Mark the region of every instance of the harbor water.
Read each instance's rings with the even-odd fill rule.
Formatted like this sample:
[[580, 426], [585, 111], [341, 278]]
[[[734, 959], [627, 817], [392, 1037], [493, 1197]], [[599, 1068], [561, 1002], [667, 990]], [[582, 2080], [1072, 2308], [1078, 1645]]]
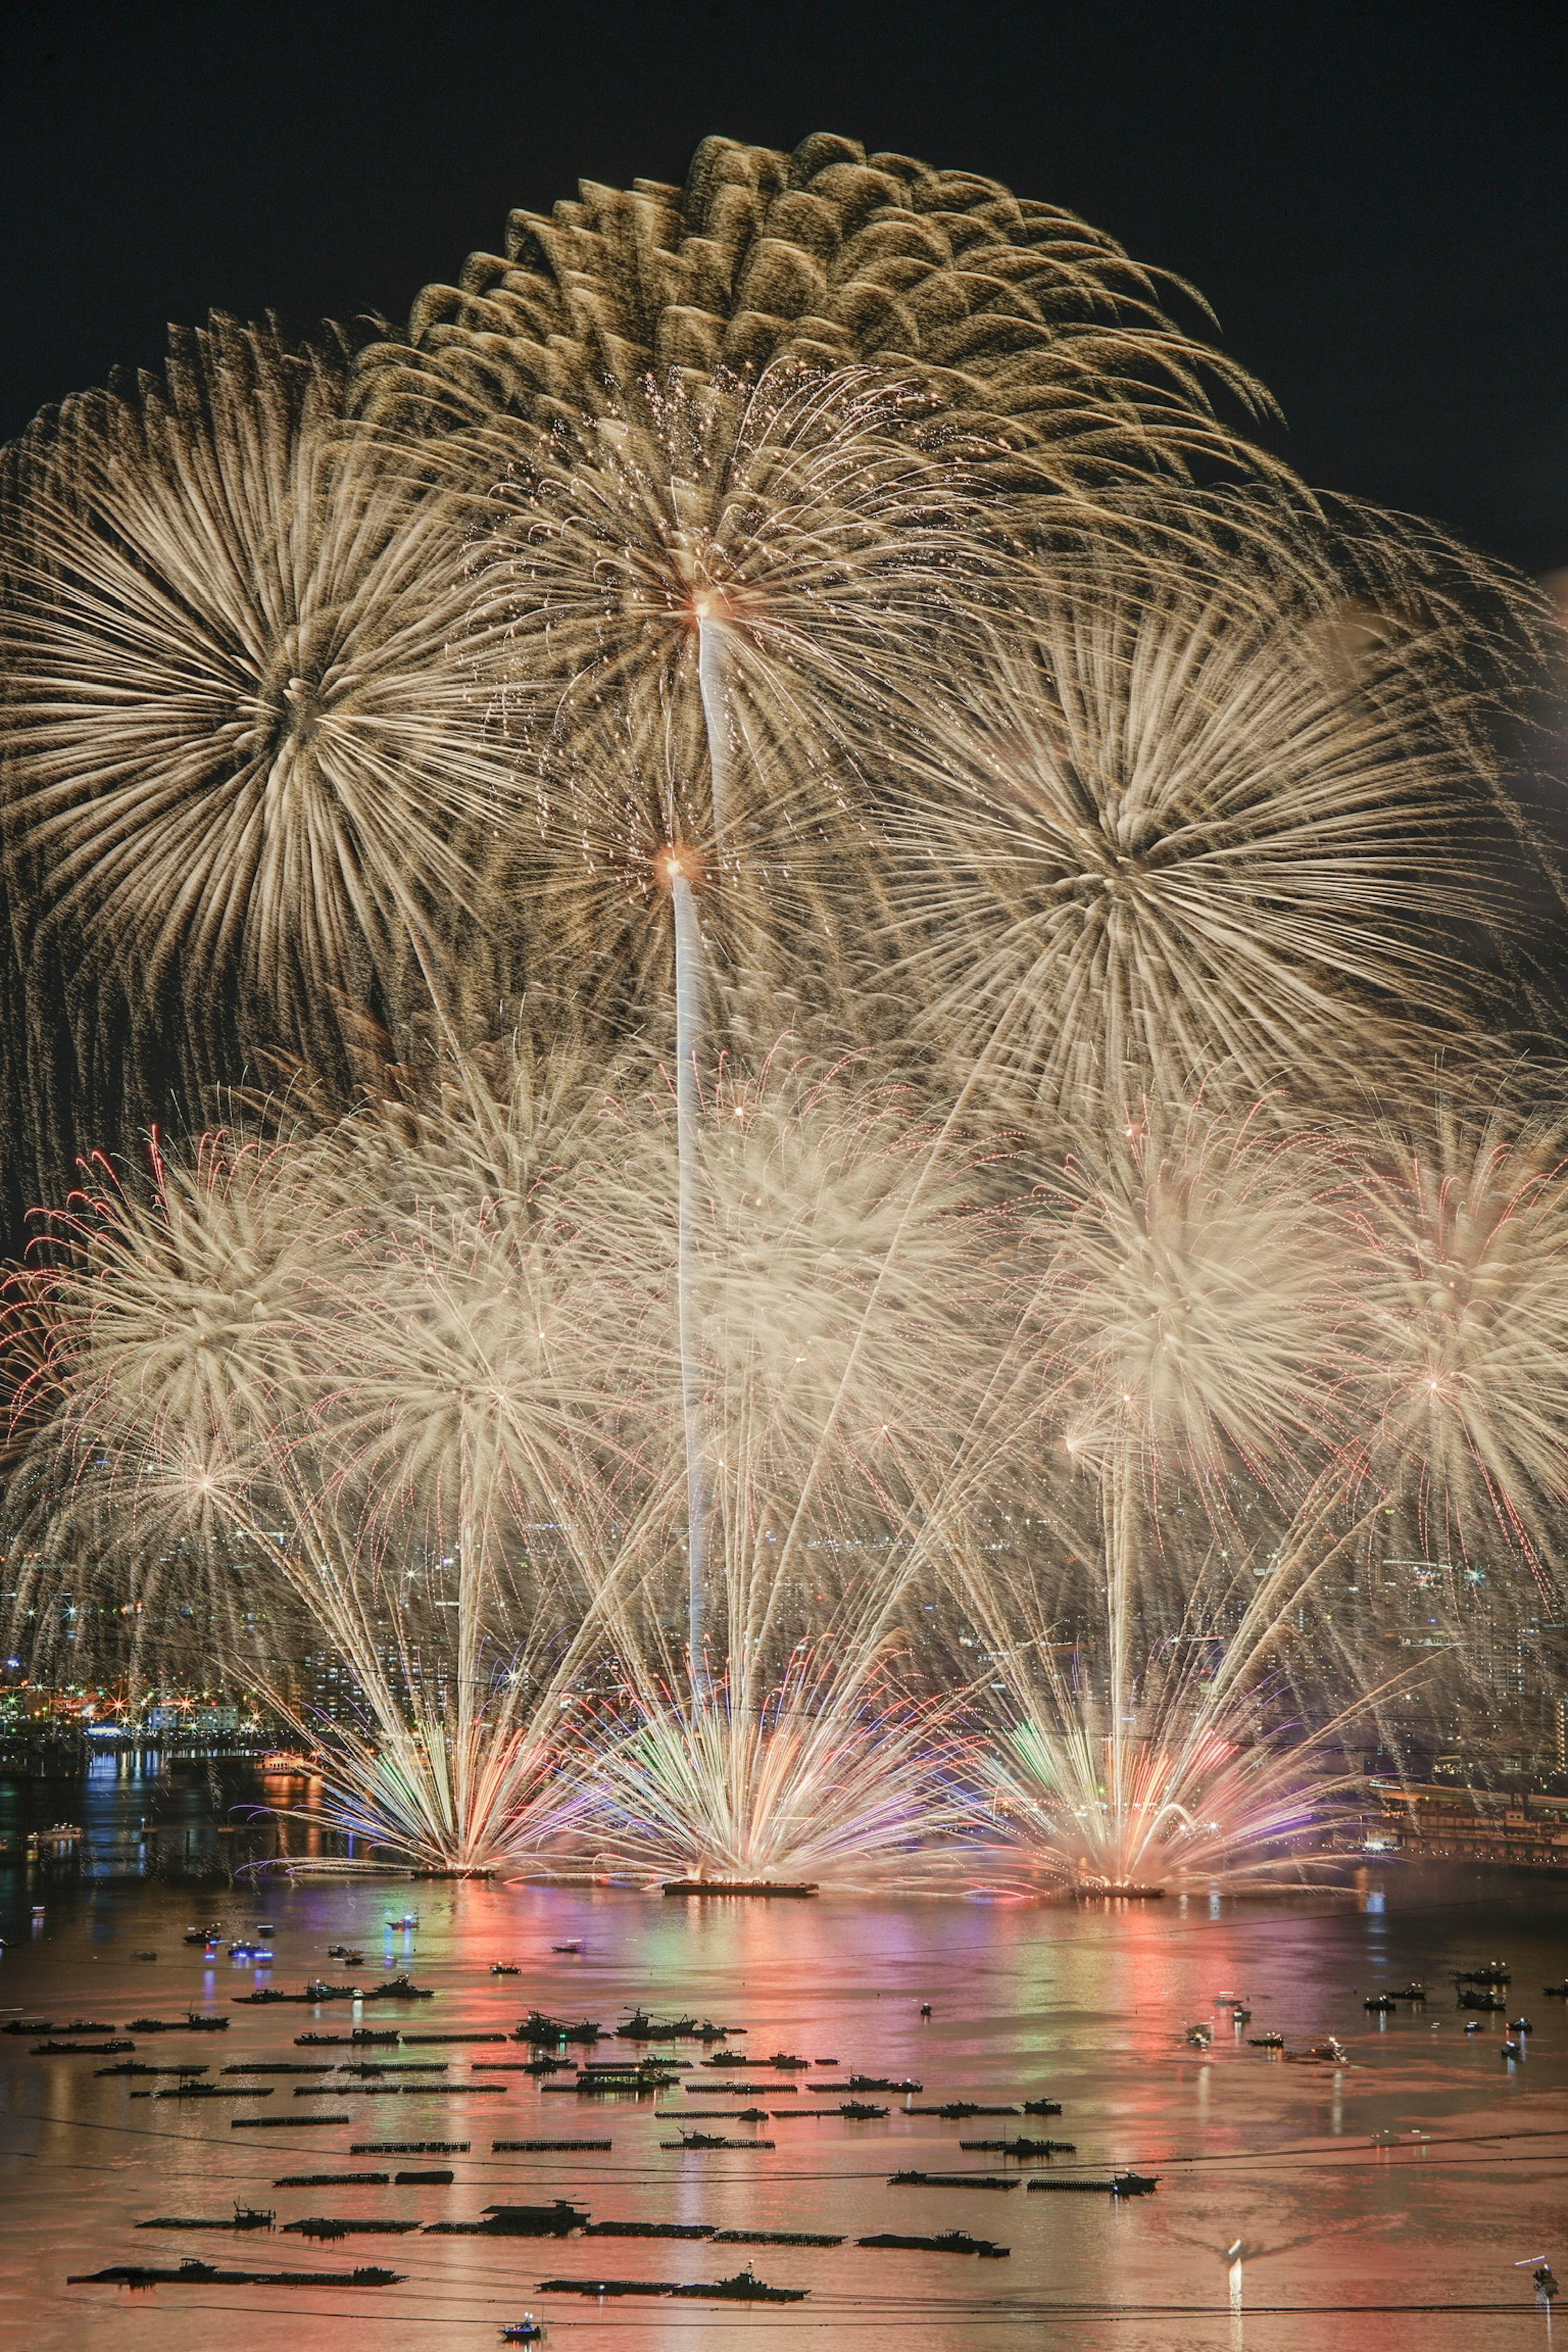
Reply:
[[[626, 1885], [550, 1887], [247, 1874], [272, 1831], [247, 1828], [247, 1801], [267, 1794], [235, 1767], [100, 1766], [86, 1785], [0, 1790], [0, 2025], [37, 2021], [127, 2039], [137, 2063], [205, 2066], [195, 2075], [106, 2074], [116, 2054], [34, 2055], [32, 2033], [0, 2033], [0, 2343], [98, 2352], [191, 2352], [241, 2336], [318, 2352], [487, 2347], [531, 2308], [547, 2347], [856, 2347], [856, 2352], [1047, 2345], [1066, 2352], [1469, 2352], [1552, 2341], [1531, 2269], [1549, 2261], [1568, 2283], [1568, 1898], [1551, 1883], [1367, 1866], [1337, 1892], [1066, 1905], [822, 1895], [807, 1901], [667, 1899]], [[741, 2028], [726, 2044], [661, 2041], [678, 2075], [660, 2093], [578, 2094], [577, 2063], [642, 2054], [612, 2034], [636, 2004]], [[533, 2048], [512, 2041], [311, 2048], [301, 2033], [510, 2034], [529, 2011], [599, 2022], [605, 2037], [552, 2075], [516, 2071]], [[432, 2234], [423, 2225], [479, 2221], [487, 2206], [569, 2200], [596, 2222], [675, 2223], [742, 2234], [709, 2238]], [[148, 2290], [67, 2279], [123, 2263], [313, 2273], [389, 2268], [396, 2284], [160, 2284]], [[710, 2283], [750, 2263], [761, 2280], [806, 2294], [789, 2305], [575, 2296], [542, 2280]], [[408, 1973], [432, 2000], [258, 2005], [242, 1998]], [[865, 2236], [958, 2231], [1009, 2248], [1007, 2258], [863, 2246]], [[1501, 2011], [1458, 2007], [1454, 1975], [1500, 1957], [1512, 1969]], [[450, 2168], [451, 2184], [277, 2186], [282, 2176]], [[283, 2225], [310, 2216], [405, 2221], [417, 2231], [316, 2241]], [[272, 2230], [138, 2229], [157, 2217], [229, 2218], [237, 2203], [273, 2210]], [[87, 1850], [19, 1860], [29, 1824], [79, 1823]], [[1127, 2168], [1156, 2177], [1151, 2194], [1038, 2189]], [[307, 2075], [243, 2067], [412, 2061], [444, 2072]], [[126, 2032], [132, 2019], [222, 2015], [224, 2032]], [[667, 2147], [690, 2130], [773, 2144], [742, 2150]], [[1369, 2012], [1382, 1988], [1427, 1982], [1426, 2003]], [[1021, 2158], [963, 2143], [1022, 2137], [1072, 2143]], [[893, 2185], [901, 2170], [1021, 2185]], [[920, 2089], [815, 2091], [855, 2073]], [[609, 2147], [497, 2149], [495, 2140], [601, 2140]], [[823, 2235], [839, 2245], [744, 2243], [755, 2232]], [[1337, 2036], [1345, 2063], [1298, 2060], [1313, 2041]], [[262, 1937], [270, 1962], [229, 1957], [234, 1939]], [[973, 2117], [921, 2112], [954, 2103], [1011, 2111]], [[240, 2095], [166, 2097], [184, 2080]], [[836, 2111], [852, 2098], [888, 2111], [863, 2120]], [[1252, 2017], [1237, 2025], [1217, 1998], [1242, 1995]], [[221, 1922], [223, 1947], [184, 1937]]]

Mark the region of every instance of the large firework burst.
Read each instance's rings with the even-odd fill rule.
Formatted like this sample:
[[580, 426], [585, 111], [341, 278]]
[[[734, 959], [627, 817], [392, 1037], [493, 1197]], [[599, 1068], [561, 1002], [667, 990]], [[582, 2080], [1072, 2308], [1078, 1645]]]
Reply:
[[1451, 932], [1498, 912], [1486, 881], [1489, 825], [1465, 737], [1446, 736], [1433, 714], [1429, 677], [1373, 639], [1352, 675], [1325, 651], [1324, 615], [1268, 575], [1222, 577], [1206, 561], [1184, 574], [1121, 548], [1077, 561], [1026, 600], [951, 709], [907, 746], [905, 811], [890, 819], [914, 982], [931, 1005], [930, 1034], [974, 1085], [1072, 1119], [1079, 1106], [1107, 1100], [1113, 1116], [1131, 1116], [1148, 1089], [1175, 1096], [1220, 1076], [1251, 1090], [1305, 1071], [1360, 1079], [1407, 1043], [1413, 1016], [1454, 1015], [1469, 984]]
[[1246, 413], [1268, 413], [1269, 400], [1244, 370], [1181, 330], [1162, 305], [1166, 291], [1191, 292], [1133, 263], [1108, 236], [1058, 207], [1018, 198], [999, 183], [817, 133], [789, 154], [711, 137], [697, 149], [684, 189], [640, 180], [626, 193], [589, 183], [549, 216], [513, 212], [504, 256], [470, 255], [458, 287], [428, 286], [415, 301], [406, 339], [373, 345], [360, 358], [353, 395], [363, 412], [426, 431], [487, 430], [498, 416], [567, 424], [673, 370], [696, 378], [792, 359], [819, 369], [869, 364], [900, 377], [916, 372], [948, 415], [985, 436], [994, 476], [1011, 486], [1051, 492], [1215, 467], [1267, 469], [1268, 462], [1215, 415], [1214, 393]]

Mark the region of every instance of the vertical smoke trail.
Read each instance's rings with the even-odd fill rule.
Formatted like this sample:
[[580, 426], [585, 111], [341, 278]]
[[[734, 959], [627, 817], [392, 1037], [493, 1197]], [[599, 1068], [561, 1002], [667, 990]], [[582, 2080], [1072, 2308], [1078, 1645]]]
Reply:
[[702, 1659], [705, 1633], [705, 1566], [709, 1500], [702, 1451], [701, 1407], [703, 1385], [693, 1284], [693, 1262], [700, 1183], [701, 1091], [699, 1061], [703, 1036], [704, 954], [691, 868], [679, 850], [670, 849], [664, 861], [671, 896], [675, 948], [676, 1045], [676, 1097], [679, 1169], [677, 1287], [687, 1485], [689, 1640], [693, 1692], [700, 1693], [707, 1683]]
[[730, 813], [731, 750], [726, 681], [727, 664], [724, 624], [710, 595], [700, 595], [694, 603], [699, 646], [699, 679], [710, 765], [711, 813], [714, 835], [721, 850]]

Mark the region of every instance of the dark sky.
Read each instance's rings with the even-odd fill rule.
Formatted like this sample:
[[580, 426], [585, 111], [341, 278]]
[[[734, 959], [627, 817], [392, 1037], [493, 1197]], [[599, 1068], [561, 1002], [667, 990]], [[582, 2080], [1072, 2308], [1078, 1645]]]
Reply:
[[166, 321], [277, 306], [297, 322], [371, 306], [398, 316], [422, 281], [453, 277], [468, 248], [497, 246], [510, 205], [545, 207], [583, 176], [625, 184], [634, 174], [679, 180], [696, 140], [711, 130], [784, 147], [821, 128], [1002, 178], [1024, 194], [1071, 206], [1208, 294], [1230, 350], [1273, 385], [1289, 422], [1281, 447], [1310, 479], [1436, 515], [1534, 571], [1568, 563], [1568, 7], [1550, 4], [1300, 5], [963, 0], [932, 7], [687, 0], [685, 5], [359, 5], [359, 0], [204, 0], [199, 4], [25, 6], [2, 66], [5, 327], [0, 337], [0, 434], [121, 361], [155, 361]]

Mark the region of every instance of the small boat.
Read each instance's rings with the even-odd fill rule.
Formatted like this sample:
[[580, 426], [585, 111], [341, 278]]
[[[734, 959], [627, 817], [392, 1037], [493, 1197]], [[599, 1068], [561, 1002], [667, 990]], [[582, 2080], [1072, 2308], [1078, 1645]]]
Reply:
[[958, 2254], [973, 2254], [984, 2259], [1008, 2258], [1011, 2249], [993, 2242], [972, 2237], [957, 2229], [932, 2235], [917, 2235], [885, 2231], [858, 2239], [855, 2243], [861, 2248], [947, 2252]]
[[563, 1943], [552, 1945], [552, 1949], [554, 1953], [565, 1955], [577, 1955], [582, 1952], [583, 1947], [581, 1941], [570, 1941]]
[[525, 2314], [521, 2320], [503, 2325], [500, 2332], [501, 2341], [509, 2343], [530, 2343], [542, 2341], [545, 2329], [529, 2314]]
[[1244, 1997], [1232, 1993], [1219, 1993], [1215, 1998], [1215, 2006], [1234, 2008], [1241, 2006]]
[[919, 2014], [924, 2021], [931, 2018], [933, 2013], [932, 2005], [929, 2002], [922, 2002], [920, 2007]]
[[1464, 2030], [1467, 2034], [1474, 2034], [1482, 2032], [1485, 2029], [1479, 2021], [1473, 2021], [1467, 2023]]
[[276, 1933], [276, 1923], [258, 1920], [256, 1924], [258, 1933], [264, 1936], [270, 1936]]
[[1509, 2021], [1509, 2031], [1513, 2033], [1527, 2034], [1533, 2031], [1532, 2021], [1523, 2015]]
[[358, 1967], [364, 1965], [365, 1956], [363, 1950], [342, 1944], [327, 1947], [328, 1957], [342, 1960], [346, 1964]]
[[1559, 2292], [1559, 2284], [1549, 2263], [1542, 2263], [1532, 2272], [1532, 2281], [1540, 2295], [1550, 2304]]
[[846, 2119], [863, 2120], [885, 2118], [889, 2112], [886, 2107], [855, 2101], [847, 2103], [835, 2110], [805, 2112], [816, 2112], [836, 2113]]
[[491, 1963], [489, 1972], [494, 1976], [516, 1976], [521, 1973], [521, 1967], [517, 1964], [497, 1961]]
[[1114, 1898], [1138, 1900], [1163, 1899], [1166, 1890], [1163, 1885], [1145, 1883], [1085, 1880], [1079, 1883], [1074, 1890], [1079, 1900]]
[[1058, 2115], [1062, 2113], [1061, 2102], [1047, 2099], [1026, 2100], [1022, 2103], [1022, 2112], [1026, 2115]]
[[1187, 2026], [1185, 2030], [1185, 2039], [1189, 2044], [1195, 2047], [1205, 2048], [1212, 2045], [1214, 2036], [1212, 2028], [1204, 2021]]
[[1258, 2048], [1275, 2050], [1283, 2050], [1285, 2046], [1285, 2038], [1282, 2033], [1270, 2032], [1256, 2037], [1248, 2037], [1248, 2046]]
[[141, 1962], [156, 1962], [158, 1956], [156, 1949], [142, 1949], [133, 1952], [132, 1958]]
[[1506, 2038], [1500, 2045], [1500, 2055], [1506, 2061], [1513, 2061], [1522, 2058], [1524, 2053], [1522, 2045], [1517, 2041]]
[[598, 2022], [584, 2020], [574, 2023], [550, 2017], [536, 2011], [531, 2011], [515, 2030], [511, 2038], [542, 2047], [553, 2043], [592, 2043], [604, 2037], [604, 2030]]
[[1542, 1987], [1543, 1993], [1546, 1997], [1568, 1999], [1568, 1976], [1562, 1982]]
[[1458, 2004], [1461, 2009], [1494, 2012], [1505, 2012], [1508, 2005], [1507, 2000], [1501, 1991], [1491, 1990], [1478, 1990], [1469, 1986], [1463, 1986], [1457, 1990]]
[[1453, 1972], [1457, 1983], [1486, 1984], [1499, 1985], [1510, 1982], [1511, 1978], [1511, 1968], [1500, 1959], [1492, 1959], [1468, 1970]]
[[1348, 2063], [1348, 2053], [1342, 2044], [1333, 2036], [1328, 2036], [1310, 2045], [1306, 2053], [1295, 2053], [1300, 2063], [1318, 2062], [1337, 2064]]
[[1233, 2008], [1232, 2016], [1234, 2024], [1240, 2026], [1252, 2021], [1253, 2012], [1251, 2009], [1244, 2004]]
[[1395, 2000], [1409, 2002], [1423, 2002], [1427, 1999], [1428, 1988], [1425, 1981], [1411, 1979], [1403, 1987], [1395, 1990], [1393, 1996]]
[[184, 1943], [189, 1947], [215, 1947], [222, 1940], [223, 1930], [220, 1925], [210, 1928], [187, 1930], [184, 1937]]
[[490, 2205], [484, 2209], [482, 2219], [475, 2222], [441, 2222], [426, 2225], [426, 2234], [459, 2234], [520, 2237], [566, 2237], [582, 2231], [589, 2221], [589, 2212], [561, 2198], [549, 2205]]
[[[880, 2078], [852, 2073], [846, 2085], [850, 2092], [877, 2091], [909, 2095], [917, 2094], [923, 2090], [923, 2083], [912, 2078]], [[826, 2087], [819, 2084], [812, 2084], [813, 2091]]]
[[1369, 2012], [1390, 2012], [1395, 2011], [1398, 2005], [1395, 1997], [1388, 1992], [1368, 1997], [1363, 2002], [1363, 2009]]
[[[666, 2020], [654, 2019], [640, 2005], [625, 2024], [616, 2028], [616, 2037], [643, 2041], [683, 2039], [710, 2042], [723, 2040], [745, 2030], [721, 2026], [706, 2018], [700, 2020], [690, 2014]], [[807, 2062], [784, 2057], [764, 2062], [736, 2058], [732, 2063], [761, 2063], [805, 2066]], [[714, 2062], [722, 2064], [732, 2062], [725, 2057]]]
[[417, 1987], [405, 1972], [365, 1990], [362, 1997], [366, 2000], [429, 2000], [434, 1998], [434, 1989]]
[[405, 1913], [399, 1916], [387, 1916], [384, 1922], [386, 1927], [396, 1930], [411, 1930], [418, 1927], [418, 1915], [414, 1913]]
[[729, 2277], [705, 2284], [677, 2287], [676, 2295], [692, 2298], [772, 2302], [797, 2302], [805, 2299], [808, 2291], [776, 2288], [760, 2282], [749, 2263], [742, 2271]]

